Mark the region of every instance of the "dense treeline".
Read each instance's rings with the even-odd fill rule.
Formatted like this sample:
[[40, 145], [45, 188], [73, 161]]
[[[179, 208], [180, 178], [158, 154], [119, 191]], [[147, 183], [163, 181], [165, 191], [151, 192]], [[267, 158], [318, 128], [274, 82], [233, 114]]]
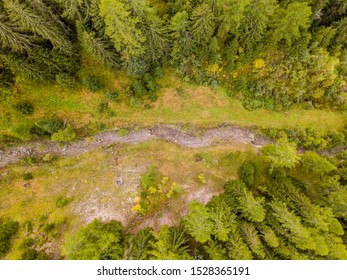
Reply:
[[129, 234], [119, 222], [112, 221], [105, 224], [98, 220], [81, 229], [77, 234], [67, 239], [64, 252], [68, 258], [77, 259], [254, 259], [347, 259], [347, 253], [344, 227], [347, 223], [347, 207], [346, 202], [347, 194], [345, 172], [347, 160], [345, 151], [333, 159], [324, 158], [313, 152], [307, 152], [300, 156], [297, 155], [295, 147], [283, 139], [276, 144], [266, 146], [261, 150], [262, 156], [255, 161], [245, 161], [239, 169], [239, 180], [225, 182], [223, 194], [214, 197], [205, 205], [196, 201], [189, 204], [189, 214], [182, 218], [180, 226], [171, 227], [164, 225], [157, 231], [147, 228], [135, 234]]
[[186, 0], [172, 1], [88, 0], [5, 0], [0, 2], [0, 72], [2, 91], [15, 83], [15, 75], [41, 81], [55, 81], [68, 84], [80, 66], [81, 57], [88, 56], [113, 69], [124, 69], [130, 74], [139, 78], [159, 68], [171, 67], [186, 80], [212, 85], [222, 84], [228, 86], [231, 94], [242, 99], [248, 109], [265, 108], [279, 110], [289, 108], [292, 104], [305, 102], [311, 106], [339, 106], [345, 101], [339, 95], [343, 88], [343, 80], [347, 75], [347, 16], [347, 8], [344, 0], [261, 0]]

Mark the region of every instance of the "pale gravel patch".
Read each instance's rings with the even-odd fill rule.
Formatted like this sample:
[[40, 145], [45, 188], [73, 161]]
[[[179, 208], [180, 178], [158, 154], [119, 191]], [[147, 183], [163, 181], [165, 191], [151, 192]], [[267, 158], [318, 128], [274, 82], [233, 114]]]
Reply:
[[128, 135], [121, 137], [115, 132], [106, 132], [100, 133], [94, 136], [67, 144], [62, 147], [57, 144], [48, 141], [34, 142], [30, 144], [8, 149], [4, 151], [0, 150], [0, 168], [18, 161], [22, 158], [29, 157], [42, 156], [48, 153], [63, 156], [73, 156], [88, 152], [97, 148], [119, 143], [128, 144], [136, 144], [141, 143], [155, 139], [161, 139], [188, 148], [201, 148], [219, 144], [219, 140], [228, 140], [228, 145], [232, 146], [238, 143], [253, 145], [256, 149], [271, 141], [264, 139], [261, 143], [255, 143], [256, 139], [255, 135], [248, 129], [230, 125], [225, 125], [215, 128], [208, 129], [198, 136], [189, 134], [181, 131], [179, 127], [174, 125], [159, 125], [151, 128], [147, 128], [135, 131], [130, 131]]

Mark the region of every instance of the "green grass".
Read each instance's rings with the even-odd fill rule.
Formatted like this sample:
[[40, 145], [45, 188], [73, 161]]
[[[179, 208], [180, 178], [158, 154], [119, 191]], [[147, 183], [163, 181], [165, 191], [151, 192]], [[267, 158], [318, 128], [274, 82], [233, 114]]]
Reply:
[[[29, 128], [38, 120], [49, 117], [57, 116], [73, 124], [76, 129], [84, 128], [91, 133], [104, 129], [113, 129], [117, 127], [152, 126], [159, 123], [168, 124], [187, 123], [202, 127], [215, 126], [225, 122], [246, 127], [256, 126], [263, 128], [279, 128], [312, 127], [319, 133], [324, 133], [331, 129], [340, 130], [346, 126], [347, 112], [342, 112], [316, 109], [306, 110], [298, 108], [285, 112], [276, 112], [264, 110], [247, 111], [240, 101], [229, 97], [224, 88], [211, 89], [207, 87], [197, 86], [181, 82], [168, 71], [163, 78], [158, 81], [162, 88], [158, 93], [159, 98], [157, 102], [151, 104], [152, 109], [144, 109], [146, 101], [138, 107], [131, 107], [125, 93], [125, 88], [133, 81], [123, 72], [115, 73], [103, 68], [91, 61], [85, 61], [84, 66], [77, 76], [92, 75], [98, 77], [104, 86], [99, 92], [92, 92], [80, 87], [72, 91], [64, 90], [56, 85], [36, 85], [23, 81], [16, 86], [18, 93], [2, 102], [0, 108], [0, 133], [12, 135], [24, 140], [30, 140]], [[14, 109], [12, 105], [23, 99], [28, 100], [33, 103], [35, 107], [33, 115], [25, 116]], [[119, 92], [120, 102], [113, 102], [108, 100], [106, 94], [110, 89]], [[99, 104], [107, 102], [109, 109], [108, 114], [99, 113]]]

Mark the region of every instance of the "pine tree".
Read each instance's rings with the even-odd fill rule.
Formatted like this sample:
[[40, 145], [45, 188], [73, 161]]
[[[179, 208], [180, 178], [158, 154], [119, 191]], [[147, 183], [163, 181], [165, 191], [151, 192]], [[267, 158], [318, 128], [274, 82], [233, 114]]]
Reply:
[[194, 9], [190, 18], [192, 23], [191, 30], [194, 42], [199, 45], [209, 41], [213, 35], [215, 31], [215, 17], [209, 4], [201, 4]]
[[247, 51], [251, 51], [256, 48], [258, 43], [263, 39], [268, 27], [271, 18], [275, 12], [278, 7], [276, 0], [270, 0], [260, 1], [252, 0], [249, 6], [248, 5], [246, 11], [248, 16], [245, 16], [240, 24], [240, 30], [239, 34], [242, 47]]
[[26, 51], [30, 51], [31, 48], [33, 43], [32, 40], [34, 39], [28, 34], [24, 33], [16, 26], [12, 23], [10, 21], [6, 16], [2, 15], [0, 15], [0, 43], [1, 49], [5, 49], [3, 50], [9, 49], [14, 52], [19, 52], [21, 53]]
[[193, 201], [189, 206], [189, 211], [188, 215], [183, 218], [183, 224], [188, 233], [192, 235], [197, 242], [204, 243], [211, 240], [211, 233], [212, 235], [214, 225], [210, 219], [210, 214], [208, 210], [201, 202]]
[[246, 16], [248, 16], [247, 12], [247, 8], [253, 0], [225, 0], [223, 1], [217, 1], [216, 7], [220, 12], [219, 18], [221, 22], [218, 31], [218, 38], [223, 42], [230, 33], [237, 38], [240, 33], [239, 27]]
[[247, 191], [245, 187], [242, 192], [242, 195], [237, 198], [238, 204], [238, 209], [241, 214], [241, 216], [248, 220], [252, 222], [261, 222], [264, 220], [265, 216], [265, 210], [262, 205], [263, 201], [263, 199], [259, 198], [255, 198], [252, 193], [253, 192]]
[[104, 19], [106, 26], [106, 33], [111, 39], [113, 43], [116, 50], [121, 53], [124, 61], [129, 61], [132, 57], [136, 57], [144, 54], [145, 50], [142, 44], [145, 40], [145, 37], [142, 33], [136, 26], [139, 21], [139, 19], [131, 14], [131, 11], [129, 6], [125, 4], [120, 0], [100, 0], [100, 14]]
[[272, 214], [275, 218], [287, 232], [285, 231], [283, 232], [288, 239], [290, 241], [295, 244], [298, 249], [307, 250], [305, 249], [311, 250], [315, 249], [315, 244], [311, 236], [309, 231], [302, 224], [300, 218], [296, 216], [293, 212], [289, 211], [285, 203], [275, 199], [268, 203], [268, 204], [274, 212]]
[[274, 16], [274, 18], [271, 24], [271, 34], [270, 38], [275, 44], [283, 39], [286, 43], [289, 46], [302, 35], [303, 31], [307, 31], [310, 25], [311, 9], [306, 2], [294, 2], [289, 4], [286, 9], [280, 8]]
[[189, 25], [190, 25], [188, 12], [184, 11], [183, 12], [179, 12], [172, 17], [169, 25], [170, 35], [173, 41], [171, 56], [173, 61], [181, 61], [192, 53], [194, 44], [192, 36], [189, 30]]
[[150, 245], [154, 242], [154, 238], [152, 229], [147, 228], [140, 231], [135, 235], [132, 235], [129, 240], [128, 240], [126, 249], [124, 251], [124, 259], [133, 260], [147, 260], [149, 259], [151, 255], [150, 251], [152, 250], [152, 246]]
[[271, 166], [271, 169], [276, 168], [293, 168], [298, 161], [299, 159], [296, 152], [296, 148], [294, 144], [287, 141], [287, 139], [282, 138], [278, 140], [276, 144], [270, 144], [265, 146], [260, 149], [261, 154], [263, 155], [266, 161], [270, 162]]
[[160, 228], [159, 232], [155, 233], [156, 240], [151, 242], [151, 246], [153, 249], [149, 252], [153, 259], [164, 260], [177, 260], [192, 259], [188, 252], [188, 247], [186, 244], [188, 240], [184, 233], [180, 230], [176, 228], [171, 228], [165, 225]]
[[228, 257], [233, 260], [252, 260], [253, 258], [252, 252], [250, 250], [240, 234], [239, 230], [237, 230], [229, 235], [229, 240], [227, 243]]
[[210, 205], [208, 206], [210, 214], [210, 218], [213, 224], [213, 228], [212, 233], [218, 241], [227, 241], [228, 239], [228, 235], [230, 232], [235, 230], [237, 224], [236, 220], [236, 216], [232, 213], [232, 209], [222, 200], [218, 200], [215, 204], [217, 205], [213, 207], [212, 209]]
[[241, 222], [243, 223], [240, 223], [241, 234], [243, 238], [248, 245], [250, 249], [258, 259], [264, 259], [266, 255], [264, 249], [263, 245], [257, 231], [255, 227], [252, 223], [245, 222]]
[[79, 39], [82, 47], [86, 52], [88, 54], [96, 58], [100, 62], [107, 67], [111, 68], [115, 68], [119, 67], [119, 58], [117, 55], [117, 53], [110, 42], [107, 41], [107, 39], [98, 37], [96, 33], [88, 30], [84, 28], [81, 22], [77, 22]]
[[4, 6], [11, 21], [20, 27], [23, 31], [29, 31], [40, 36], [44, 39], [49, 40], [55, 48], [67, 53], [72, 53], [72, 45], [67, 36], [66, 31], [68, 29], [51, 10], [51, 9], [40, 0], [35, 0], [28, 2], [26, 1], [22, 3], [17, 0], [4, 0]]

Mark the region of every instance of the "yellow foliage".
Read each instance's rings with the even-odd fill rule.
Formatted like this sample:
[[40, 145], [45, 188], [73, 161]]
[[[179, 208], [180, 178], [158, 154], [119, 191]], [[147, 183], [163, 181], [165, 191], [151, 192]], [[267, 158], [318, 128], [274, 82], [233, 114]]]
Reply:
[[218, 64], [214, 64], [208, 67], [208, 71], [211, 73], [215, 73], [214, 74], [218, 73], [222, 71], [222, 67], [221, 69]]
[[145, 212], [144, 210], [139, 203], [135, 204], [131, 209], [131, 211], [136, 212], [143, 214]]
[[153, 187], [151, 187], [148, 189], [150, 194], [154, 194], [158, 191], [157, 190], [156, 188], [152, 186]]
[[139, 196], [136, 196], [134, 199], [134, 203], [140, 203], [141, 199]]
[[255, 68], [260, 69], [264, 67], [265, 65], [265, 61], [262, 59], [256, 59], [254, 62], [254, 64]]

